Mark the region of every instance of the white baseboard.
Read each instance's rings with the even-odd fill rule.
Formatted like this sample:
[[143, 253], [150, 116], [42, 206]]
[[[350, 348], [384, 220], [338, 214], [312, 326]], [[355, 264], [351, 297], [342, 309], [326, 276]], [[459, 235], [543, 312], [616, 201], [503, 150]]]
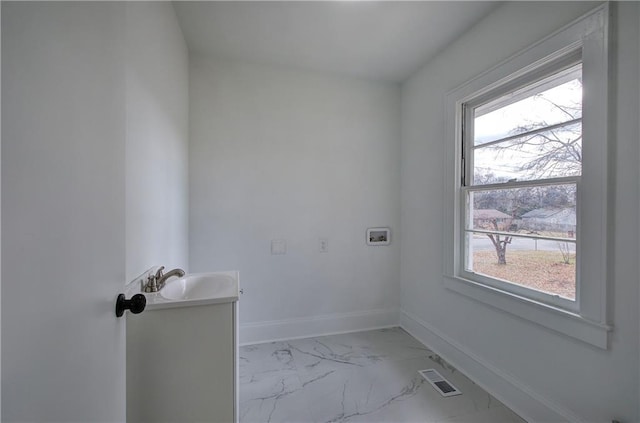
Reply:
[[334, 334], [368, 330], [398, 326], [399, 320], [397, 308], [390, 310], [374, 310], [358, 312], [344, 313], [280, 320], [239, 324], [239, 344], [243, 345], [294, 339]]
[[480, 386], [530, 423], [582, 422], [585, 420], [569, 410], [537, 392], [507, 373], [478, 356], [456, 341], [445, 335], [429, 324], [408, 312], [401, 309], [400, 314], [400, 326], [409, 333]]

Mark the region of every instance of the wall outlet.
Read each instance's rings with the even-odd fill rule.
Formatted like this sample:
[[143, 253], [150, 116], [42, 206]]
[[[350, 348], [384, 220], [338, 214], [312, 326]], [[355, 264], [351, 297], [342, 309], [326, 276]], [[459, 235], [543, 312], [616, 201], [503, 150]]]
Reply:
[[286, 254], [286, 240], [282, 239], [274, 239], [276, 240], [271, 240], [271, 255], [282, 255]]
[[328, 251], [328, 239], [326, 238], [319, 238], [319, 252], [322, 253], [327, 253]]

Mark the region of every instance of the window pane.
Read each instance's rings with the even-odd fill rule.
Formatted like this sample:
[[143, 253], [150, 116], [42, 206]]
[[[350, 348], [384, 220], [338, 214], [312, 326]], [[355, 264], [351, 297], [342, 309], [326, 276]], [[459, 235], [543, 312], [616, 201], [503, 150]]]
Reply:
[[476, 229], [504, 232], [511, 232], [526, 235], [533, 235], [563, 238], [575, 238], [576, 230], [576, 183], [516, 188], [507, 188], [472, 191], [467, 193], [466, 228], [470, 230]]
[[495, 100], [474, 110], [474, 145], [478, 145], [541, 128], [582, 118], [582, 92], [581, 67], [579, 67], [568, 76], [564, 74], [551, 78], [536, 89], [531, 88], [522, 90], [520, 95], [513, 93]]
[[466, 270], [516, 285], [575, 301], [576, 295], [576, 258], [575, 243], [524, 238], [508, 237], [493, 234], [475, 233], [467, 233], [466, 254], [465, 258]]
[[582, 122], [578, 122], [538, 133], [525, 135], [517, 138], [473, 149], [474, 165], [474, 185], [479, 185], [510, 180], [530, 180], [581, 175], [582, 165]]
[[[576, 239], [576, 183], [554, 185], [473, 191], [467, 193], [466, 236], [466, 270], [514, 284], [574, 300], [576, 288], [576, 245], [574, 241], [539, 239], [535, 236]], [[472, 230], [496, 231], [493, 233], [479, 233]]]

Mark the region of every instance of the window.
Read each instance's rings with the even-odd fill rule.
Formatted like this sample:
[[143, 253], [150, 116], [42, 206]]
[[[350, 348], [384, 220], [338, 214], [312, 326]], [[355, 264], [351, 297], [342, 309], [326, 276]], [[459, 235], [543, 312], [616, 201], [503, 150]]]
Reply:
[[462, 153], [459, 158], [462, 176], [460, 190], [463, 221], [461, 235], [463, 266], [461, 274], [482, 283], [570, 310], [576, 310], [576, 291], [579, 286], [576, 277], [576, 263], [580, 258], [576, 247], [579, 234], [577, 223], [578, 208], [577, 195], [582, 169], [582, 65], [577, 56], [553, 65], [546, 75], [526, 75], [519, 80], [519, 86], [504, 92], [498, 89], [463, 104]]
[[602, 6], [574, 23], [450, 93], [447, 99], [449, 130], [447, 140], [447, 203], [445, 243], [450, 252], [445, 261], [446, 285], [451, 289], [557, 331], [605, 348], [607, 344], [606, 303], [606, 234], [607, 198], [606, 194], [607, 132], [607, 6]]

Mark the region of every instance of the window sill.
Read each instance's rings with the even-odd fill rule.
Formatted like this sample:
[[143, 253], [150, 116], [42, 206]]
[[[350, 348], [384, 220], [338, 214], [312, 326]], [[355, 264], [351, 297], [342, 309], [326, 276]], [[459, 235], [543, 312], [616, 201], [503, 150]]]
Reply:
[[525, 298], [494, 288], [455, 276], [445, 275], [444, 284], [446, 288], [525, 320], [532, 322], [559, 333], [579, 340], [589, 344], [606, 350], [608, 346], [608, 334], [612, 329], [612, 327], [601, 323], [588, 320], [577, 314], [560, 309]]

